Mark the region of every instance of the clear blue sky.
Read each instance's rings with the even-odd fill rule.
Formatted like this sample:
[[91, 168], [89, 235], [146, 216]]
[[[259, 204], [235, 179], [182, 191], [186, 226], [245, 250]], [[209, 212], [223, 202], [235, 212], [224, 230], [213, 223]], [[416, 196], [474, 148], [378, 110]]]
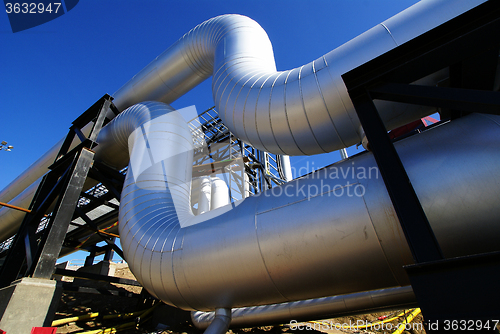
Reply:
[[[105, 93], [112, 94], [142, 68], [190, 29], [205, 20], [220, 14], [237, 13], [252, 17], [266, 30], [273, 44], [278, 71], [300, 66], [313, 60], [413, 4], [414, 0], [230, 0], [81, 0], [74, 9], [59, 18], [37, 27], [22, 32], [12, 33], [6, 13], [2, 10], [0, 17], [0, 98], [1, 107], [0, 140], [4, 140], [15, 147], [12, 152], [0, 152], [0, 190], [67, 133], [70, 123]], [[172, 105], [178, 108], [194, 105], [201, 111], [213, 106], [209, 79]], [[336, 153], [309, 158], [293, 158], [291, 163], [297, 165], [312, 160], [316, 168], [337, 160], [340, 156]], [[352, 147], [348, 153], [356, 153]]]

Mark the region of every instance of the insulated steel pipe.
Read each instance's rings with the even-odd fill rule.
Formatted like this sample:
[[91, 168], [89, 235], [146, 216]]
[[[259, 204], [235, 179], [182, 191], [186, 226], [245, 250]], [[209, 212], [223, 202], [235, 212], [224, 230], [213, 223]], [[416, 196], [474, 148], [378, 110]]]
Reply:
[[[7, 208], [0, 208], [0, 242], [2, 242], [10, 237], [16, 233], [25, 215], [25, 213]], [[9, 204], [20, 207], [28, 208], [30, 206], [33, 196], [36, 191], [41, 180], [37, 180], [22, 192], [19, 195], [9, 202]]]
[[280, 155], [279, 158], [280, 166], [283, 172], [284, 180], [287, 182], [291, 181], [293, 178], [290, 160], [290, 157], [285, 155]]
[[[232, 310], [231, 327], [249, 327], [259, 325], [283, 324], [293, 321], [307, 321], [313, 319], [323, 319], [334, 318], [346, 315], [362, 314], [394, 310], [408, 309], [418, 306], [416, 299], [411, 286], [402, 287], [362, 292], [353, 294], [298, 301], [280, 304], [274, 304], [254, 307], [238, 308]], [[215, 312], [198, 312], [191, 312], [191, 318], [195, 326], [199, 329], [206, 329], [215, 317]]]
[[[283, 303], [409, 285], [403, 266], [412, 263], [412, 257], [373, 157], [369, 152], [348, 159], [286, 184], [198, 216], [192, 214], [189, 200], [193, 145], [188, 126], [182, 118], [168, 107], [158, 103], [144, 103], [133, 107], [118, 116], [109, 128], [118, 130], [122, 135], [132, 147], [130, 163], [122, 195], [119, 226], [123, 250], [131, 269], [141, 284], [155, 296], [169, 304], [188, 310], [209, 310]], [[395, 145], [445, 256], [452, 257], [499, 250], [500, 225], [496, 223], [500, 213], [497, 201], [500, 190], [500, 173], [497, 167], [500, 163], [500, 117], [473, 114], [399, 142]], [[147, 123], [136, 122], [136, 113], [142, 117]], [[128, 116], [135, 121], [136, 130], [132, 130]], [[126, 136], [122, 123], [127, 125], [130, 134]]]
[[231, 309], [219, 308], [215, 310], [213, 319], [208, 327], [203, 334], [225, 334], [228, 329], [231, 322]]
[[218, 177], [211, 177], [212, 182], [211, 195], [211, 210], [213, 210], [224, 206], [230, 204], [230, 195], [228, 186], [225, 181]]
[[[474, 7], [484, 0], [453, 1], [434, 0], [420, 2], [310, 63], [287, 71], [276, 71], [272, 46], [266, 33], [255, 21], [241, 15], [222, 15], [209, 20], [194, 28], [158, 57], [115, 93], [115, 103], [120, 110], [142, 101], [152, 100], [170, 103], [199, 83], [213, 74], [212, 91], [216, 107], [223, 122], [237, 137], [259, 149], [277, 154], [296, 155], [308, 155], [329, 152], [347, 147], [361, 141], [360, 124], [341, 78], [342, 74], [368, 61]], [[379, 110], [388, 130], [407, 123], [435, 111], [430, 109], [406, 105], [385, 103]], [[431, 80], [435, 82], [446, 77], [438, 77]]]
[[194, 178], [191, 187], [191, 207], [197, 203], [196, 215], [198, 215], [223, 206], [230, 204], [230, 198], [228, 186], [225, 181], [215, 176], [204, 176], [200, 177]]
[[[149, 100], [172, 102], [213, 74], [212, 90], [215, 102], [221, 118], [235, 135], [258, 148], [274, 153], [296, 155], [323, 153], [349, 146], [359, 142], [362, 136], [358, 120], [341, 78], [342, 74], [474, 7], [485, 0], [429, 0], [420, 2], [310, 63], [292, 70], [281, 72], [276, 71], [271, 44], [264, 30], [254, 20], [238, 15], [224, 15], [209, 20], [194, 28], [142, 70], [114, 94], [114, 102], [120, 111], [138, 102]], [[47, 171], [59, 149], [59, 142], [48, 152], [0, 192], [0, 201], [9, 202], [24, 191], [23, 198], [31, 198], [35, 192], [25, 190]], [[391, 103], [378, 106], [387, 128], [391, 129], [428, 114], [429, 110]], [[5, 240], [19, 227], [20, 219], [7, 213], [8, 209], [0, 209], [0, 240]], [[127, 152], [122, 150], [110, 150], [97, 147], [98, 152], [106, 152], [102, 155], [110, 165], [124, 167], [127, 163]], [[446, 71], [430, 79], [431, 83], [441, 80]]]
[[212, 182], [210, 176], [204, 176], [200, 178], [200, 185], [198, 207], [198, 214], [202, 214], [211, 210], [212, 198]]

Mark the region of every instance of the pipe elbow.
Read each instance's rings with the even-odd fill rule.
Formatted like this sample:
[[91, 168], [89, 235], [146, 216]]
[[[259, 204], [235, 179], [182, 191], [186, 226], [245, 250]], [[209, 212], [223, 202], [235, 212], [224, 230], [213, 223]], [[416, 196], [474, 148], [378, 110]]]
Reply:
[[230, 308], [218, 308], [213, 312], [209, 313], [195, 312], [191, 312], [191, 318], [194, 325], [199, 329], [205, 329], [204, 334], [224, 334], [228, 329], [231, 323], [232, 316], [232, 312]]

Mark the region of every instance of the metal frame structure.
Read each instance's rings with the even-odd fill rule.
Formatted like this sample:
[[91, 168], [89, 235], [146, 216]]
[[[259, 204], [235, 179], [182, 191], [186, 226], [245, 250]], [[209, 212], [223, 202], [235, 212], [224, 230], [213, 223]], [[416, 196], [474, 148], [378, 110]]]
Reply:
[[[106, 115], [110, 110], [116, 114], [116, 110], [109, 95], [105, 95], [72, 123], [69, 133], [60, 150], [58, 157], [42, 183], [19, 231], [15, 236], [3, 243], [0, 258], [4, 262], [0, 269], [0, 286], [6, 286], [19, 277], [30, 276], [49, 279], [53, 274], [114, 282], [112, 277], [106, 277], [102, 275], [79, 273], [69, 270], [53, 269], [57, 258], [76, 250], [84, 250], [89, 252], [84, 266], [92, 265], [95, 257], [104, 254], [104, 260], [112, 260], [113, 251], [123, 258], [122, 250], [115, 244], [120, 196], [127, 168], [118, 171], [98, 161], [94, 161], [91, 149], [97, 145], [97, 137], [100, 130], [107, 122]], [[246, 188], [249, 193], [254, 194], [285, 182], [281, 177], [283, 173], [279, 164], [279, 157], [258, 150], [236, 138], [221, 121], [215, 109], [211, 107], [190, 122], [194, 139], [199, 141], [193, 168], [193, 175], [223, 174], [230, 189], [232, 201], [247, 197], [244, 193]], [[98, 183], [86, 191], [82, 191], [83, 183], [88, 179]], [[93, 129], [87, 137], [82, 130], [89, 122], [94, 122]], [[58, 194], [62, 201], [54, 210], [50, 209], [50, 205]], [[81, 142], [77, 147], [68, 152], [76, 135]], [[64, 189], [71, 189], [71, 197], [64, 196]], [[72, 180], [72, 175], [78, 175], [78, 180]], [[103, 241], [107, 244], [103, 246], [96, 245]], [[65, 177], [70, 179], [63, 184]], [[30, 246], [26, 246], [29, 238]], [[262, 162], [256, 157], [262, 157]], [[79, 173], [85, 168], [85, 173]]]
[[[30, 276], [36, 278], [49, 279], [53, 274], [57, 258], [59, 254], [88, 173], [92, 166], [94, 154], [92, 148], [97, 145], [96, 140], [100, 130], [104, 124], [108, 110], [112, 110], [111, 103], [112, 98], [106, 94], [90, 108], [74, 121], [54, 163], [50, 168], [50, 172], [44, 176], [30, 206], [31, 212], [26, 214], [22, 224], [15, 237], [0, 271], [0, 287], [6, 287], [19, 277]], [[82, 133], [82, 129], [90, 122], [94, 122], [88, 138]], [[69, 152], [69, 149], [76, 135], [82, 142]], [[40, 220], [50, 212], [50, 216], [44, 228], [40, 229]], [[56, 200], [55, 208], [51, 211], [51, 205]]]
[[235, 137], [222, 122], [213, 106], [189, 122], [197, 148], [195, 155], [193, 177], [211, 174], [228, 173], [224, 178], [229, 187], [232, 201], [247, 197], [251, 194], [255, 194], [278, 185], [285, 183], [285, 179], [278, 155], [273, 154], [259, 150]]
[[[415, 261], [415, 265], [406, 267], [415, 294], [426, 320], [427, 331], [442, 330], [447, 321], [481, 320], [485, 322], [498, 316], [500, 309], [493, 303], [500, 295], [497, 285], [497, 278], [500, 273], [500, 253], [496, 252], [449, 259], [445, 259], [399, 157], [388, 136], [373, 100], [382, 100], [440, 107], [442, 116], [454, 119], [471, 112], [500, 114], [500, 93], [493, 90], [500, 46], [500, 3], [491, 1], [485, 3], [343, 75], [343, 78], [377, 163]], [[415, 81], [444, 68], [449, 68], [450, 77], [447, 87], [414, 85]]]
[[[373, 100], [383, 100], [439, 107], [443, 115], [449, 115], [453, 121], [468, 112], [499, 113], [500, 100], [497, 92], [492, 92], [498, 62], [500, 21], [500, 4], [490, 1], [346, 73], [342, 77], [366, 135], [416, 264], [405, 267], [431, 331], [434, 320], [490, 320], [500, 312], [492, 302], [498, 295], [495, 278], [500, 274], [499, 252], [449, 259], [444, 257], [400, 158], [390, 140]], [[113, 228], [123, 181], [123, 171], [116, 171], [103, 164], [93, 162], [93, 148], [108, 111], [114, 109], [109, 95], [102, 99], [97, 116], [88, 111], [75, 121], [50, 173], [44, 179], [20, 231], [15, 238], [2, 268], [0, 286], [4, 286], [23, 274], [46, 278], [54, 272], [53, 266], [62, 245], [72, 249], [88, 249], [92, 257], [99, 252], [107, 252], [107, 259], [111, 258], [113, 249], [120, 253], [114, 244]], [[284, 182], [278, 158], [254, 149], [233, 136], [212, 109], [202, 114], [197, 138], [199, 142], [194, 171], [198, 176], [226, 174], [233, 201]], [[248, 245], [255, 245], [256, 268], [264, 258], [262, 248], [272, 257], [282, 249], [275, 248], [275, 238], [264, 239], [270, 230], [300, 233], [304, 219], [295, 216], [291, 208], [286, 223], [264, 225], [268, 221], [276, 221], [277, 209], [291, 205], [276, 195], [272, 203], [250, 199], [259, 205], [243, 221], [233, 209], [234, 221], [241, 221], [238, 227], [248, 228]], [[283, 128], [280, 139], [274, 137], [260, 147], [278, 152], [312, 154], [324, 150], [318, 142], [310, 141], [303, 149], [296, 143], [285, 150], [277, 149], [278, 142], [286, 142], [290, 134], [308, 132], [296, 142], [306, 141], [314, 132], [298, 122]], [[121, 110], [136, 101], [155, 100], [160, 89], [150, 90], [153, 85], [135, 85], [133, 78], [117, 95]], [[314, 62], [308, 67], [318, 79], [310, 81], [310, 98], [318, 87], [323, 91], [343, 92], [328, 74], [332, 52], [316, 67]], [[286, 277], [272, 276], [267, 265], [261, 277], [279, 278], [282, 291], [278, 291], [275, 279], [269, 289], [278, 293], [266, 301], [285, 302], [289, 291], [297, 288]], [[175, 243], [185, 237], [195, 245], [200, 244], [198, 237], [203, 226], [187, 225], [191, 232], [173, 240], [170, 248], [177, 253], [168, 259], [185, 260], [191, 254], [200, 254], [190, 249], [180, 255]], [[449, 82], [437, 87], [421, 86], [412, 83], [443, 69], [449, 72]], [[254, 38], [246, 28], [247, 18], [225, 16], [212, 22], [220, 29], [238, 20], [245, 28], [241, 38]], [[247, 293], [248, 284], [241, 282], [233, 291], [240, 306], [253, 305], [254, 300]], [[212, 72], [208, 71], [194, 80], [185, 80], [178, 90], [165, 98], [166, 102], [191, 88], [190, 86]], [[304, 81], [290, 80], [287, 97], [302, 98], [300, 94], [293, 94], [313, 76], [300, 76]], [[322, 291], [312, 289], [296, 299], [315, 294], [339, 293], [329, 289], [332, 275], [325, 273]], [[219, 301], [208, 295], [190, 299], [208, 309], [219, 307]], [[302, 257], [302, 263], [294, 259], [296, 271], [303, 269], [314, 255], [326, 252], [322, 249]], [[199, 285], [198, 290], [215, 291], [226, 283], [213, 276], [212, 285]], [[319, 115], [316, 109], [289, 108], [290, 115], [303, 116], [303, 111], [311, 110], [308, 116]], [[83, 125], [94, 119], [94, 129], [88, 138], [82, 134]], [[91, 179], [100, 183], [82, 194], [87, 173]], [[356, 125], [348, 132], [344, 145], [358, 138]], [[274, 268], [291, 266], [292, 261], [279, 259], [273, 263]], [[280, 121], [272, 118], [271, 114], [259, 113], [266, 125]], [[217, 259], [205, 265], [214, 272], [223, 267]], [[75, 150], [67, 152], [76, 134], [82, 142]], [[228, 94], [217, 99], [221, 110], [232, 97]], [[322, 231], [323, 222], [332, 222], [318, 215], [316, 219], [318, 231]], [[375, 35], [389, 38], [387, 26], [383, 25]], [[190, 140], [190, 132], [183, 127], [183, 133], [176, 134], [186, 142]], [[325, 143], [332, 151], [331, 131], [325, 131]], [[393, 239], [371, 238], [376, 247]], [[186, 60], [181, 47], [174, 47], [175, 56]], [[354, 42], [363, 56], [363, 37]], [[194, 294], [186, 278], [181, 289]], [[366, 200], [359, 200], [359, 207], [369, 213]], [[314, 131], [322, 130], [323, 121], [318, 117]], [[213, 244], [218, 245], [218, 232], [212, 232]], [[49, 214], [51, 204], [58, 196], [56, 209]], [[381, 263], [387, 261], [385, 250], [381, 249]], [[106, 247], [95, 247], [98, 240], [107, 242]], [[387, 268], [403, 272], [401, 264]], [[302, 180], [295, 182], [311, 185], [315, 180]], [[466, 292], [461, 294], [463, 282], [468, 282]], [[325, 216], [334, 214], [328, 208], [322, 211]], [[41, 228], [40, 221], [45, 214], [49, 215]], [[181, 298], [171, 304], [184, 306]], [[193, 269], [190, 277], [201, 277]], [[145, 278], [159, 276], [150, 271]], [[269, 78], [277, 73], [270, 67]], [[215, 73], [225, 73], [217, 65]], [[358, 286], [359, 292], [371, 285]], [[171, 79], [162, 77], [160, 85]], [[268, 47], [261, 53], [270, 56]], [[361, 253], [353, 247], [350, 254]], [[224, 83], [218, 76], [213, 82]], [[343, 66], [337, 73], [348, 71]], [[210, 246], [214, 253], [221, 249]], [[155, 264], [168, 263], [155, 259]], [[294, 237], [290, 245], [301, 239]], [[327, 112], [322, 116], [332, 120]], [[355, 216], [346, 210], [344, 215]], [[261, 134], [269, 134], [270, 127]], [[146, 257], [137, 257], [139, 263]], [[191, 45], [181, 41], [178, 45]], [[245, 47], [251, 43], [238, 43]], [[233, 124], [235, 134], [239, 128]], [[187, 34], [186, 41], [194, 35]], [[301, 210], [304, 217], [309, 212]], [[191, 130], [198, 131], [198, 124]], [[251, 102], [259, 102], [255, 96]], [[296, 105], [283, 100], [289, 106]], [[311, 286], [317, 283], [309, 280]]]

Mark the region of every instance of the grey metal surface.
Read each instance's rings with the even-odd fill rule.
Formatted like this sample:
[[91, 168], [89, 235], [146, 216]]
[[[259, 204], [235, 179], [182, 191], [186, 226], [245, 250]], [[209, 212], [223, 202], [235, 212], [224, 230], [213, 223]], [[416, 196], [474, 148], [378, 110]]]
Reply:
[[[284, 72], [276, 72], [272, 48], [266, 33], [255, 21], [241, 15], [224, 15], [209, 20], [194, 28], [142, 70], [114, 94], [114, 102], [120, 111], [138, 102], [154, 100], [170, 103], [213, 74], [213, 96], [224, 123], [241, 139], [260, 149], [278, 154], [302, 155], [328, 152], [352, 145], [361, 140], [362, 135], [358, 120], [340, 75], [345, 72], [442, 23], [479, 4], [484, 0], [427, 0], [418, 3], [307, 65]], [[23, 192], [24, 201], [30, 201], [36, 187], [25, 190], [47, 171], [61, 145], [62, 140], [0, 192], [0, 201], [8, 202]], [[389, 130], [430, 113], [430, 109], [391, 103], [384, 103], [379, 108]], [[96, 153], [106, 152], [100, 156], [109, 164], [122, 167], [128, 163], [127, 152], [120, 148], [110, 149], [112, 142], [99, 139], [100, 144]], [[9, 238], [19, 225], [19, 215], [4, 208], [0, 210], [0, 241]], [[430, 83], [440, 81], [447, 76], [446, 70], [429, 79]]]
[[[299, 322], [301, 321], [334, 318], [349, 314], [379, 312], [390, 309], [407, 309], [418, 306], [411, 286], [400, 287], [343, 295], [278, 304], [274, 304], [254, 307], [238, 308], [232, 310], [231, 327], [248, 327], [257, 325], [280, 324], [288, 323], [293, 320]], [[197, 311], [191, 313], [191, 318], [195, 326], [200, 329], [206, 329], [215, 316], [214, 312], [203, 312]]]
[[[174, 151], [169, 157], [176, 156], [156, 163], [139, 175], [128, 172], [120, 209], [120, 234], [124, 252], [131, 269], [144, 287], [154, 295], [169, 304], [188, 310], [213, 310], [220, 307], [229, 308], [272, 304], [409, 285], [408, 279], [402, 267], [413, 262], [411, 255], [372, 155], [367, 153], [350, 158], [309, 175], [243, 200], [235, 206], [229, 205], [196, 217], [190, 210], [189, 189], [192, 174], [185, 171], [192, 163], [192, 154], [185, 153], [193, 148], [189, 130], [181, 117], [168, 111], [168, 125], [163, 134], [145, 132], [143, 136], [154, 141], [152, 146], [165, 147], [170, 140], [177, 144], [167, 146]], [[396, 146], [444, 253], [448, 257], [499, 250], [500, 225], [496, 224], [500, 209], [496, 202], [500, 191], [499, 176], [500, 154], [496, 148], [500, 145], [500, 117], [473, 114], [414, 137], [398, 142]], [[161, 111], [161, 105], [144, 104], [134, 109]], [[119, 119], [114, 119], [116, 129], [120, 129]], [[155, 156], [154, 149], [146, 154]]]

